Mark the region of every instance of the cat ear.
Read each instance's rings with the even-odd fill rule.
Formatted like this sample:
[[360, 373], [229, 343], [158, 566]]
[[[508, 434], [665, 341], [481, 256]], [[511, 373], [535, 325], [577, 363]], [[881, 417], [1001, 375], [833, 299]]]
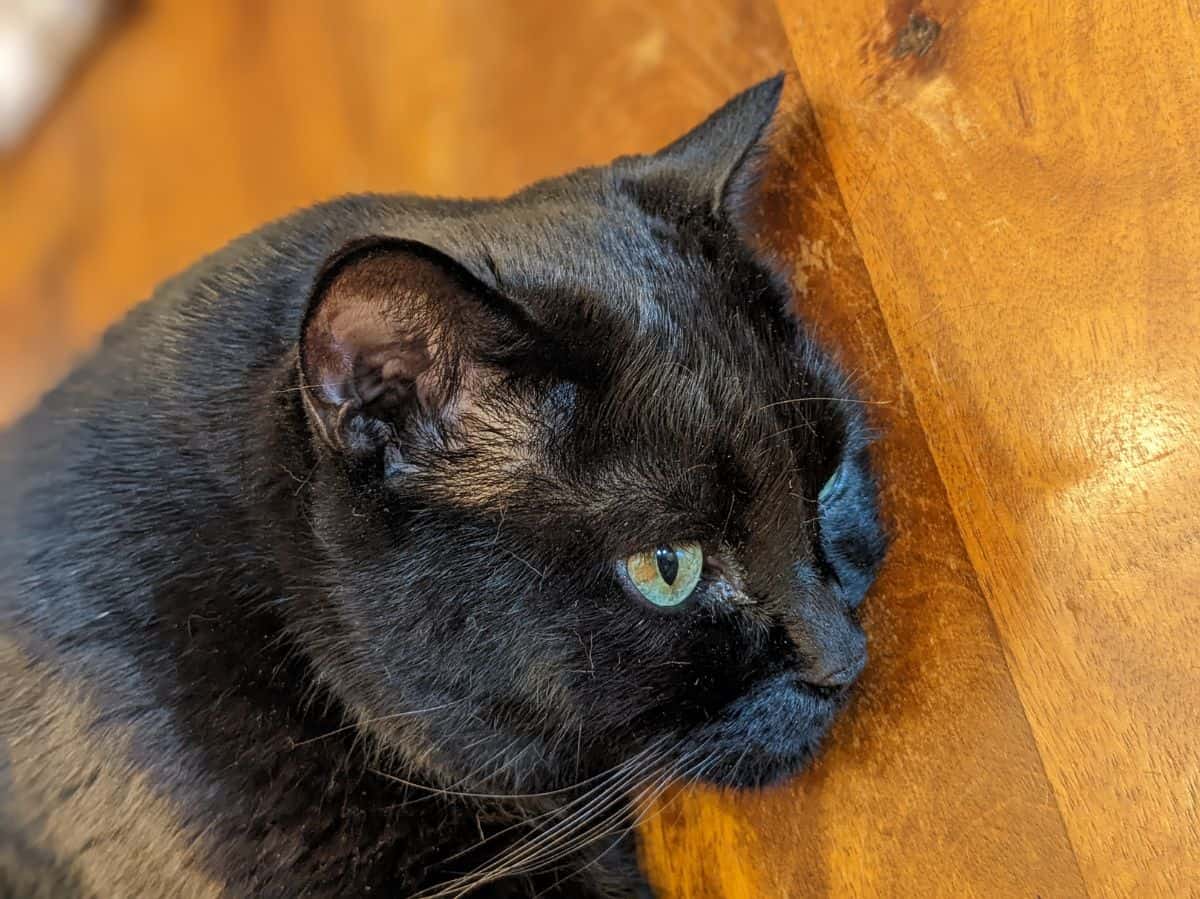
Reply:
[[715, 214], [725, 213], [736, 220], [753, 201], [761, 173], [765, 147], [764, 137], [777, 109], [784, 84], [784, 74], [779, 73], [734, 97], [688, 133], [673, 142], [652, 157], [656, 168], [664, 166], [672, 173], [682, 175], [691, 189], [702, 193]]
[[299, 355], [301, 394], [313, 430], [333, 451], [363, 458], [396, 441], [405, 424], [415, 415], [442, 424], [454, 422], [487, 391], [487, 372], [496, 370], [494, 363], [521, 342], [521, 310], [481, 282], [450, 257], [418, 242], [381, 239], [354, 244], [330, 259], [317, 281], [302, 328]]

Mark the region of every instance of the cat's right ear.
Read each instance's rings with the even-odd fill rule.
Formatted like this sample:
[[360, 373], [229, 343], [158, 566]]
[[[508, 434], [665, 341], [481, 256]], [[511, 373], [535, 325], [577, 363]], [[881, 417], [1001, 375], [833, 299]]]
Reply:
[[731, 216], [736, 223], [754, 205], [766, 154], [766, 134], [778, 108], [784, 85], [784, 75], [778, 74], [747, 89], [730, 100], [690, 131], [647, 159], [649, 173], [669, 173], [679, 179], [692, 195], [703, 200], [714, 214]]
[[487, 287], [450, 257], [421, 243], [395, 239], [377, 239], [351, 245], [330, 260], [318, 278], [304, 319], [299, 351], [300, 386], [307, 417], [315, 436], [334, 453], [359, 458], [375, 455], [386, 446], [399, 447], [400, 436], [415, 416], [437, 426], [453, 425], [468, 409], [481, 403], [499, 359], [517, 350], [524, 339], [523, 311]]

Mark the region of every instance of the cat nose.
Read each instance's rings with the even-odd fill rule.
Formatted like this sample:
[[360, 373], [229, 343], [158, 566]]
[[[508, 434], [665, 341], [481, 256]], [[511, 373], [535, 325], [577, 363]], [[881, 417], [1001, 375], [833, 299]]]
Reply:
[[834, 643], [823, 646], [813, 661], [800, 672], [800, 677], [807, 685], [828, 688], [843, 687], [853, 683], [864, 670], [867, 660], [866, 638], [864, 633], [856, 627], [843, 629]]

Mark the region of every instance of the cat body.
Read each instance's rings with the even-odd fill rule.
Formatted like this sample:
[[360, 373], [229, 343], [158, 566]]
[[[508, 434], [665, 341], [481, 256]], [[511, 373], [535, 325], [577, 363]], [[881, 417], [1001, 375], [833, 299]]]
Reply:
[[[752, 198], [755, 157], [779, 96], [779, 79], [752, 88], [666, 150], [540, 183], [503, 201], [447, 201], [385, 196], [348, 197], [305, 210], [241, 238], [172, 279], [107, 334], [99, 350], [0, 439], [0, 895], [27, 896], [649, 896], [630, 832], [636, 816], [669, 781], [694, 778], [744, 788], [793, 773], [809, 758], [866, 658], [854, 614], [883, 552], [861, 418], [843, 378], [790, 316], [786, 286], [744, 240], [737, 209]], [[705, 560], [696, 588], [671, 609], [648, 602], [625, 559], [650, 546], [674, 566], [673, 546], [695, 547]]]

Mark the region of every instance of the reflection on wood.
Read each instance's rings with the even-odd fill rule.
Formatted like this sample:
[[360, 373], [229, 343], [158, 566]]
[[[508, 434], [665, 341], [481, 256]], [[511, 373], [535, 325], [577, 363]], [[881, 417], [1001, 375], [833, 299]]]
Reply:
[[[780, 4], [840, 188], [853, 199], [853, 228], [976, 575], [983, 586], [1087, 889], [1092, 896], [1183, 896], [1200, 884], [1200, 709], [1200, 673], [1193, 641], [1200, 627], [1200, 326], [1200, 178], [1195, 149], [1200, 143], [1200, 34], [1190, 5], [1152, 1], [1127, 11], [1075, 0], [1042, 5], [961, 3], [895, 4], [887, 17], [868, 0], [832, 4], [787, 0]], [[938, 34], [923, 56], [897, 52], [922, 20], [936, 21]]]

